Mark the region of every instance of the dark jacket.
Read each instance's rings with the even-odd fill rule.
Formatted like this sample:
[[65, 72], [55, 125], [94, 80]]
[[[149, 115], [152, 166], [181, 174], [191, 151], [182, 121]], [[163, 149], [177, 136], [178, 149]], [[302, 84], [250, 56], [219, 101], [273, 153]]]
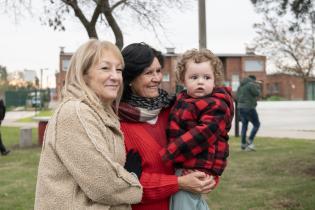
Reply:
[[4, 103], [2, 99], [0, 99], [0, 124], [1, 122], [4, 118], [5, 117], [6, 109]]
[[241, 82], [240, 86], [237, 91], [237, 96], [236, 94], [238, 104], [238, 108], [255, 108], [257, 105], [257, 99], [260, 94], [260, 89], [258, 85], [259, 84], [256, 84], [254, 80], [248, 77], [244, 79]]
[[169, 126], [167, 133], [169, 140], [169, 144], [164, 150], [160, 152], [164, 161], [169, 164], [172, 163], [178, 168], [187, 168], [198, 169], [207, 173], [220, 176], [226, 166], [226, 160], [229, 154], [228, 135], [231, 125], [234, 113], [233, 99], [232, 98], [230, 89], [223, 87], [216, 87], [210, 95], [200, 98], [193, 98], [187, 95], [186, 91], [181, 92], [178, 96], [169, 116]]

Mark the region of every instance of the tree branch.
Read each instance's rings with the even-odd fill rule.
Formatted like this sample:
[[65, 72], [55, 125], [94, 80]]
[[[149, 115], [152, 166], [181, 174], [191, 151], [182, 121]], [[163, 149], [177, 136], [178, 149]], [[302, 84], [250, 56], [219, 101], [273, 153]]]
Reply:
[[102, 4], [101, 5], [102, 1], [100, 0], [98, 1], [93, 1], [96, 3], [96, 7], [92, 16], [90, 23], [91, 25], [95, 26], [100, 14], [101, 14]]
[[127, 0], [121, 0], [115, 3], [115, 4], [111, 6], [110, 11], [113, 12], [114, 11], [116, 7], [121, 6], [119, 5], [123, 4], [127, 2]]

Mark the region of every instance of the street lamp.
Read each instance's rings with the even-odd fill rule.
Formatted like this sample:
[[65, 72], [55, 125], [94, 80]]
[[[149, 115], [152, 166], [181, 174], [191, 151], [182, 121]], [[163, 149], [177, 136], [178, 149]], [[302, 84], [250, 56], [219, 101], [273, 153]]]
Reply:
[[43, 79], [43, 70], [48, 70], [48, 68], [44, 68], [40, 69], [40, 88], [42, 91]]
[[206, 26], [206, 5], [205, 0], [199, 0], [198, 2], [198, 6], [199, 28], [199, 49], [206, 48], [207, 46]]

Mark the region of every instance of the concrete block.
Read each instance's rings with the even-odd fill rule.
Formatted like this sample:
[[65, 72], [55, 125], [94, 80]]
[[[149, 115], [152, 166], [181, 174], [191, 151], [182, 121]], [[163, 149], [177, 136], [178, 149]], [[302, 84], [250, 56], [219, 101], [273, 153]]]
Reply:
[[32, 146], [32, 128], [28, 127], [23, 127], [21, 128], [20, 129], [20, 143], [19, 145], [21, 148], [28, 147]]

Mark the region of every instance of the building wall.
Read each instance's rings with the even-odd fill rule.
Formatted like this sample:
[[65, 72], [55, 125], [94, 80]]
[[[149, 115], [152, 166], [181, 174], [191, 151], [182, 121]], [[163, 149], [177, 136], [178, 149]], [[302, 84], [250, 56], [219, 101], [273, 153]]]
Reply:
[[225, 79], [229, 81], [232, 81], [232, 76], [235, 75], [239, 75], [240, 78], [242, 78], [242, 63], [240, 58], [221, 58], [221, 57], [219, 58], [225, 62], [224, 66], [225, 68], [224, 72], [225, 74]]
[[178, 55], [174, 54], [168, 54], [164, 55], [164, 66], [162, 70], [163, 74], [163, 80], [160, 87], [172, 94], [175, 94], [176, 92], [176, 85], [177, 83], [175, 71], [177, 62], [177, 59]]
[[[266, 67], [266, 58], [265, 56], [261, 56], [257, 55], [255, 56], [248, 56], [242, 57], [242, 78], [245, 78], [249, 76], [249, 75], [253, 75], [256, 76], [256, 79], [259, 83], [261, 87], [261, 97], [266, 97], [267, 90], [266, 87], [267, 78]], [[245, 62], [249, 60], [256, 60], [260, 62], [261, 62], [262, 65], [260, 69], [256, 69], [255, 71], [246, 71], [245, 68]]]
[[304, 83], [302, 78], [296, 76], [283, 74], [273, 74], [267, 76], [266, 88], [267, 94], [265, 95], [269, 96], [273, 95], [282, 97], [289, 100], [303, 100], [304, 96]]
[[59, 72], [55, 74], [56, 78], [56, 88], [57, 98], [60, 99], [61, 99], [61, 92], [64, 85], [65, 78], [66, 74], [70, 61], [71, 58], [73, 54], [71, 53], [65, 53], [63, 50], [63, 48], [61, 48], [59, 56]]
[[[246, 55], [230, 56], [219, 56], [222, 62], [224, 67], [225, 81], [226, 85], [228, 85], [232, 87], [233, 94], [235, 95], [238, 87], [239, 87], [241, 80], [249, 76], [250, 75], [255, 75], [258, 81], [260, 82], [262, 91], [262, 95], [265, 96], [265, 91], [266, 93], [264, 82], [265, 84], [266, 78], [266, 73], [265, 56], [252, 55], [248, 55], [244, 54]], [[250, 71], [246, 71], [246, 67], [245, 66], [247, 61], [256, 61], [261, 62], [262, 65], [258, 68], [257, 69], [253, 69]]]
[[65, 71], [61, 71], [55, 74], [56, 78], [56, 92], [58, 100], [61, 99], [61, 92], [64, 85], [64, 84], [66, 73]]
[[[280, 96], [288, 100], [302, 100], [304, 97], [304, 91], [303, 79], [297, 77], [284, 74], [280, 74], [266, 75], [266, 56], [240, 54], [238, 55], [232, 55], [218, 56], [222, 61], [224, 69], [224, 78], [226, 85], [231, 86], [233, 90], [234, 95], [241, 80], [249, 75], [255, 75], [258, 81], [260, 81], [262, 92], [262, 97], [264, 98], [273, 95]], [[162, 70], [163, 74], [163, 80], [160, 87], [171, 93], [175, 93], [178, 89], [178, 84], [176, 80], [175, 70], [177, 62], [178, 54], [172, 53], [164, 54], [164, 66]], [[64, 84], [66, 72], [67, 63], [70, 59], [73, 53], [64, 53], [62, 49], [60, 52], [60, 58], [59, 65], [60, 71], [56, 75], [56, 90], [59, 100], [61, 97], [61, 90]], [[261, 61], [260, 69], [251, 69], [250, 71], [246, 71], [246, 62], [249, 60], [256, 60]]]
[[224, 75], [225, 85], [233, 87], [232, 88], [232, 93], [234, 96], [234, 97], [241, 80], [241, 74], [242, 70], [241, 63], [241, 58], [233, 57], [234, 58], [223, 57], [219, 57], [221, 60], [223, 64], [224, 70]]

